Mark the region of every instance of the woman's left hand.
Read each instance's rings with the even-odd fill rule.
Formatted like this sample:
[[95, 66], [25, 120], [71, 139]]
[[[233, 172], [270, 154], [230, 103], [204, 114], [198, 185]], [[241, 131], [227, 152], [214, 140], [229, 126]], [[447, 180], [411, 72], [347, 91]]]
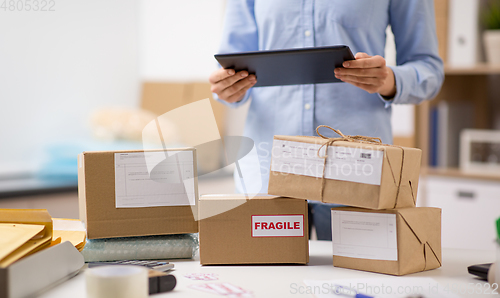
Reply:
[[343, 64], [344, 68], [335, 68], [335, 74], [336, 78], [360, 88], [370, 93], [378, 93], [386, 97], [394, 97], [396, 93], [396, 88], [394, 76], [392, 69], [386, 66], [386, 62], [384, 58], [380, 56], [370, 56], [366, 53], [358, 52], [355, 56], [356, 60], [346, 61]]

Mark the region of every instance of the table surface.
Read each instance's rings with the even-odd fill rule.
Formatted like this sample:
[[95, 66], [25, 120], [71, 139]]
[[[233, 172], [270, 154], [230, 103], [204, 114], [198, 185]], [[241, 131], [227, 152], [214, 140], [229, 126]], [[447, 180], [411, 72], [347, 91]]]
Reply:
[[[494, 262], [496, 256], [494, 251], [465, 250], [455, 249], [443, 249], [443, 266], [437, 269], [408, 275], [404, 277], [394, 277], [387, 275], [333, 267], [332, 262], [332, 252], [331, 241], [310, 241], [310, 261], [308, 265], [276, 265], [272, 266], [264, 265], [229, 266], [201, 266], [197, 256], [192, 260], [176, 260], [171, 262], [175, 264], [175, 271], [171, 272], [177, 277], [177, 287], [171, 292], [156, 295], [152, 297], [217, 297], [218, 295], [203, 292], [189, 288], [190, 285], [217, 282], [227, 282], [253, 292], [253, 297], [314, 297], [313, 295], [299, 292], [303, 292], [307, 289], [304, 280], [330, 280], [372, 278], [399, 279], [404, 282], [406, 277], [431, 277], [443, 287], [460, 289], [464, 292], [472, 286], [468, 283], [479, 284], [486, 283], [475, 278], [466, 271], [469, 265]], [[80, 274], [42, 294], [40, 297], [49, 298], [86, 297], [85, 281], [84, 274]], [[219, 279], [215, 281], [199, 281], [189, 279], [183, 276], [190, 273], [216, 273]], [[462, 297], [486, 297], [491, 295], [479, 294], [457, 293]]]

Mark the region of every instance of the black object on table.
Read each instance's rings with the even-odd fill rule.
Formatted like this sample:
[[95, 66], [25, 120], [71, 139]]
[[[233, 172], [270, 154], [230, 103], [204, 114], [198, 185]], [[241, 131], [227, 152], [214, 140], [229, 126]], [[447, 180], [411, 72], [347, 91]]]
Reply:
[[484, 264], [472, 265], [468, 267], [468, 272], [471, 274], [475, 275], [481, 279], [487, 281], [488, 276], [488, 272], [492, 264], [493, 263], [486, 263], [488, 264]]

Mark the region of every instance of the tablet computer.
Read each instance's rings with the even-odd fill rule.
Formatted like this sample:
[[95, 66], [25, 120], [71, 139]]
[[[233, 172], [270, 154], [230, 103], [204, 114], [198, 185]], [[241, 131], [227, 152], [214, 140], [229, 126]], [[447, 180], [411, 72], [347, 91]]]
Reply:
[[347, 60], [353, 60], [355, 59], [349, 47], [345, 45], [336, 45], [338, 46], [319, 47], [290, 49], [247, 52], [224, 54], [217, 54], [215, 57], [222, 67], [228, 69], [233, 69], [236, 71], [246, 70], [251, 74], [255, 74], [257, 78], [257, 82], [254, 87], [306, 84], [330, 83], [341, 82], [339, 79], [335, 78], [334, 69], [338, 67], [342, 67], [342, 63]]

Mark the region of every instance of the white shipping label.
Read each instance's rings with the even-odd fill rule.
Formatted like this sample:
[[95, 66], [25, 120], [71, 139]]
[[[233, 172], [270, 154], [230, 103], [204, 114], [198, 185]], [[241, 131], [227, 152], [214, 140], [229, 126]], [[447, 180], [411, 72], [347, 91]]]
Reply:
[[304, 237], [304, 215], [252, 215], [252, 237]]
[[124, 153], [115, 153], [115, 200], [116, 208], [154, 207], [161, 206], [184, 206], [195, 205], [195, 192], [194, 173], [193, 152], [188, 150], [186, 151], [150, 152]]
[[347, 257], [379, 260], [398, 261], [396, 217], [396, 214], [343, 211], [332, 210], [332, 233], [333, 255]]
[[[376, 185], [380, 185], [384, 155], [384, 151], [355, 147], [329, 146], [324, 177], [330, 179], [368, 184]], [[273, 145], [272, 154], [271, 171], [319, 178], [323, 177], [324, 159], [318, 156], [318, 150], [321, 148], [320, 156], [324, 156], [326, 147], [316, 144], [279, 140], [274, 140]]]

